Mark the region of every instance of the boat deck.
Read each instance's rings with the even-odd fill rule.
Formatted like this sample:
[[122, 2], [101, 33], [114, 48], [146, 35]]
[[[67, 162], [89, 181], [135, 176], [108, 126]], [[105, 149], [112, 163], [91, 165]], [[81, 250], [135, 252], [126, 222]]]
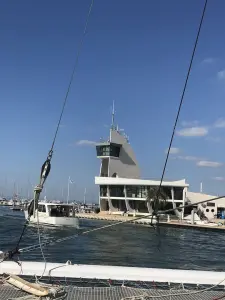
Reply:
[[[71, 286], [72, 285], [64, 287], [67, 292], [66, 298], [61, 298], [59, 299], [72, 300], [111, 300], [128, 299], [132, 300], [147, 299], [162, 299], [167, 300], [171, 299], [182, 300], [190, 299], [195, 300], [212, 300], [221, 299], [225, 298], [225, 290], [215, 290], [201, 291], [204, 289], [185, 289], [175, 288], [171, 289], [151, 288], [136, 288], [123, 286], [95, 287], [91, 286], [87, 287]], [[20, 290], [9, 285], [4, 283], [0, 285], [0, 300], [10, 300], [14, 299], [23, 300], [31, 300], [40, 299], [39, 297], [31, 296], [29, 298], [29, 294]], [[48, 298], [42, 297], [43, 300]], [[53, 299], [58, 299], [56, 298], [50, 298]]]
[[57, 293], [63, 292], [65, 298], [41, 298], [43, 300], [63, 299], [70, 300], [116, 300], [128, 299], [132, 300], [147, 299], [172, 299], [181, 300], [190, 299], [195, 300], [200, 299], [212, 300], [225, 299], [225, 272], [202, 271], [186, 270], [146, 268], [92, 265], [78, 265], [54, 263], [32, 262], [20, 262], [20, 265], [10, 261], [5, 261], [0, 264], [0, 300], [41, 300], [37, 297], [31, 296], [25, 292], [9, 284], [5, 276], [7, 274], [15, 274], [29, 283], [35, 283], [37, 282], [43, 286], [51, 289], [53, 287], [64, 289]]

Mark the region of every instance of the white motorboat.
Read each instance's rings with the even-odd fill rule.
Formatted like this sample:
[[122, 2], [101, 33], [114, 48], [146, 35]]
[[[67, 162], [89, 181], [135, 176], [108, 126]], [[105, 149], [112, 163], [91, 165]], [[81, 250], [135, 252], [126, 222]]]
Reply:
[[[51, 203], [39, 202], [38, 205], [38, 209], [36, 209], [34, 214], [30, 217], [30, 222], [33, 223], [37, 223], [37, 219], [40, 224], [45, 224], [59, 226], [70, 226], [79, 227], [79, 220], [75, 215], [75, 208], [72, 204], [58, 203]], [[28, 217], [28, 211], [26, 210], [24, 212], [26, 220]]]

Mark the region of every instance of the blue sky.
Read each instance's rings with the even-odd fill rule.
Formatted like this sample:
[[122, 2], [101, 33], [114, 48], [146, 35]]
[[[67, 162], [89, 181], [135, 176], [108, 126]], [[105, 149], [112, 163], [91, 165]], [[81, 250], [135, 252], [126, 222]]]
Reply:
[[[76, 76], [72, 86], [56, 145], [50, 176], [46, 185], [48, 197], [61, 197], [63, 187], [65, 196], [68, 175], [76, 182], [71, 188], [71, 197], [78, 199], [82, 197], [84, 187], [87, 187], [87, 199], [97, 199], [97, 190], [94, 184], [94, 176], [98, 175], [100, 163], [97, 158], [93, 144], [78, 141], [98, 141], [100, 137], [108, 135], [110, 120], [110, 107], [115, 99], [116, 111], [116, 120], [129, 136], [141, 168], [143, 178], [159, 178], [161, 173], [179, 100], [183, 86], [198, 25], [204, 2], [203, 0], [187, 1], [173, 0], [143, 1], [131, 0], [115, 1], [96, 0], [93, 9], [83, 47]], [[81, 37], [90, 1], [85, 0], [81, 1], [17, 1], [0, 1], [0, 35], [1, 39], [0, 58], [1, 143], [0, 184], [2, 192], [10, 194], [16, 181], [23, 194], [27, 193], [28, 185], [37, 183], [41, 166], [48, 153], [75, 58], [78, 44]], [[225, 5], [224, 0], [216, 0], [209, 3], [180, 118], [166, 175], [167, 180], [186, 178], [192, 190], [198, 190], [202, 180], [204, 192], [216, 194], [225, 193], [225, 160], [224, 156], [225, 140], [225, 45], [224, 33], [225, 21], [224, 15]]]

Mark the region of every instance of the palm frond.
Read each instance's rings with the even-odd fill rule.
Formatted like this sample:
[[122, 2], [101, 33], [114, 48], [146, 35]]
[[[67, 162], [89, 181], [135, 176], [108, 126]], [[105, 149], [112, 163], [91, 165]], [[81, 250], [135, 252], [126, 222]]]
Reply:
[[159, 191], [159, 187], [155, 186], [152, 186], [148, 188], [147, 193], [146, 201], [151, 202], [152, 202], [153, 209], [160, 210], [164, 208], [166, 203], [166, 201], [168, 198], [167, 194], [161, 189]]

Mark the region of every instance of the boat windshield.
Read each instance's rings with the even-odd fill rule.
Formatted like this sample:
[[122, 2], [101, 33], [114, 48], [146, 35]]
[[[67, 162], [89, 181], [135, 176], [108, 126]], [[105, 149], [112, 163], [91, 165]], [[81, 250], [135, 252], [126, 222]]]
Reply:
[[69, 217], [71, 212], [72, 212], [72, 207], [68, 206], [58, 205], [53, 205], [55, 206], [50, 206], [50, 216], [55, 217]]

